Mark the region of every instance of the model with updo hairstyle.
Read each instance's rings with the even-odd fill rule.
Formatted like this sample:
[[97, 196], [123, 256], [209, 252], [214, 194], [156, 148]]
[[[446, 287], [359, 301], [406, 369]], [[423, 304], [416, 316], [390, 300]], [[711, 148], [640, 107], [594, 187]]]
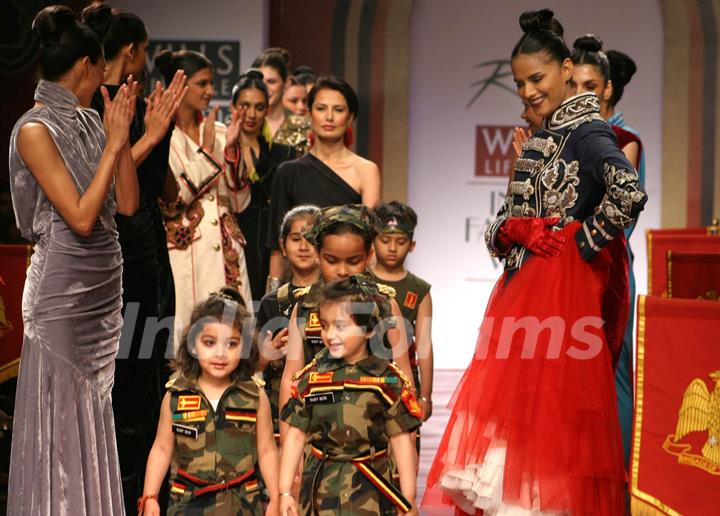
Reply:
[[263, 75], [269, 96], [267, 121], [270, 129], [270, 134], [274, 137], [285, 122], [286, 116], [282, 101], [285, 86], [289, 75], [288, 70], [291, 60], [291, 54], [286, 49], [274, 47], [267, 49], [253, 61], [252, 68], [259, 69]]
[[138, 183], [128, 140], [129, 127], [133, 117], [137, 83], [123, 85], [112, 100], [103, 88], [104, 120], [90, 106], [91, 95], [101, 86], [105, 64], [100, 38], [67, 7], [56, 5], [43, 8], [33, 20], [33, 31], [40, 40], [40, 78], [34, 95], [35, 105], [16, 122], [10, 139], [9, 178], [17, 225], [23, 237], [34, 244], [23, 291], [23, 342], [15, 403], [8, 492], [8, 515], [60, 514], [124, 514], [121, 480], [113, 423], [112, 387], [122, 325], [122, 259], [114, 215], [133, 216], [139, 205]]
[[311, 90], [315, 83], [317, 79], [317, 75], [311, 67], [304, 65], [298, 67], [293, 71], [292, 75], [298, 83], [306, 87], [307, 93]]
[[244, 113], [240, 136], [240, 145], [242, 149], [242, 168], [246, 170], [250, 189], [250, 203], [242, 212], [237, 214], [237, 221], [244, 234], [247, 243], [244, 250], [251, 292], [254, 300], [260, 300], [268, 290], [267, 282], [270, 262], [270, 250], [266, 244], [267, 234], [270, 229], [270, 198], [276, 171], [279, 165], [296, 157], [292, 147], [273, 141], [267, 120], [269, 95], [261, 72], [255, 68], [251, 68], [242, 75], [232, 91], [233, 102], [231, 109]]
[[608, 50], [607, 55], [610, 65], [610, 77], [614, 85], [613, 94], [609, 101], [613, 109], [623, 96], [625, 86], [630, 82], [637, 69], [634, 60], [624, 53], [616, 50]]
[[[625, 499], [622, 439], [612, 365], [619, 358], [629, 310], [628, 259], [623, 230], [634, 225], [647, 200], [635, 169], [619, 148], [613, 129], [601, 118], [599, 98], [592, 92], [574, 94], [572, 57], [562, 38], [562, 27], [550, 10], [544, 9], [520, 16], [523, 34], [512, 52], [511, 67], [518, 94], [544, 120], [542, 125], [522, 146], [504, 204], [486, 230], [485, 239], [490, 255], [504, 263], [504, 272], [495, 285], [485, 313], [474, 357], [456, 390], [451, 415], [429, 474], [425, 500], [440, 500], [464, 513], [503, 514], [588, 514], [610, 516], [624, 513]], [[600, 42], [585, 37], [577, 43], [586, 60], [599, 58]], [[519, 328], [513, 321], [533, 321]]]

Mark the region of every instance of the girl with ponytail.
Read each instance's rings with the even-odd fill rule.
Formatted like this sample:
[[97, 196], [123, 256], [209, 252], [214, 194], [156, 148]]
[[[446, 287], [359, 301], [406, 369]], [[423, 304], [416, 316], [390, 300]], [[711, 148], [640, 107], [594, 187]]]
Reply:
[[473, 359], [454, 394], [450, 418], [429, 475], [425, 501], [440, 500], [466, 514], [570, 514], [615, 515], [624, 513], [624, 478], [613, 369], [618, 357], [628, 313], [627, 266], [623, 229], [633, 224], [647, 199], [634, 168], [619, 149], [613, 132], [601, 118], [598, 98], [592, 93], [575, 95], [571, 83], [573, 68], [570, 51], [563, 40], [563, 28], [549, 9], [523, 13], [519, 21], [524, 33], [513, 50], [511, 65], [519, 96], [544, 120], [542, 127], [523, 144], [507, 199], [485, 236], [490, 253], [504, 262], [505, 272], [497, 283], [488, 304]]

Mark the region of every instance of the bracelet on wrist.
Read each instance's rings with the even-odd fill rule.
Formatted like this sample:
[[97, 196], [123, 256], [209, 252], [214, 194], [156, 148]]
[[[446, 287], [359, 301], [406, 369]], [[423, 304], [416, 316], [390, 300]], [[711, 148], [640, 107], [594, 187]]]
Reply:
[[157, 500], [157, 495], [143, 495], [143, 496], [139, 498], [137, 504], [138, 514], [142, 514], [144, 509], [145, 504], [147, 501], [152, 499]]
[[294, 496], [292, 493], [285, 491], [281, 492], [279, 494], [280, 497], [287, 497], [294, 498]]
[[429, 397], [424, 396], [420, 396], [417, 398], [421, 401], [425, 402], [429, 404], [432, 404], [432, 402], [429, 398]]

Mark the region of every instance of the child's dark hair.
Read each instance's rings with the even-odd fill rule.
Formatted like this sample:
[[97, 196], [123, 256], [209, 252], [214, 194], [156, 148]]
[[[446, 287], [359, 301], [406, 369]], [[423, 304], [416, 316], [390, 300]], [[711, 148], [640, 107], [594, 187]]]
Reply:
[[624, 88], [630, 81], [637, 69], [634, 60], [627, 55], [619, 51], [613, 50], [607, 51], [607, 57], [609, 61], [610, 71], [610, 79], [612, 80], [613, 92], [608, 104], [613, 107], [620, 101], [624, 92]]
[[411, 207], [398, 201], [392, 201], [389, 203], [384, 203], [375, 208], [375, 212], [384, 228], [390, 221], [395, 220], [403, 228], [409, 229], [412, 234], [417, 225], [417, 214]]
[[169, 50], [164, 50], [154, 58], [154, 65], [160, 70], [166, 85], [169, 85], [177, 71], [181, 69], [184, 71], [188, 79], [201, 70], [208, 68], [212, 70], [213, 66], [210, 60], [203, 54], [195, 51], [187, 50], [182, 50], [174, 52]]
[[237, 103], [240, 93], [245, 90], [254, 89], [259, 90], [263, 95], [267, 104], [269, 97], [266, 85], [264, 84], [262, 72], [258, 69], [254, 68], [249, 68], [244, 74], [240, 76], [238, 83], [233, 87], [231, 95], [233, 105]]
[[354, 303], [350, 315], [356, 325], [364, 328], [368, 332], [378, 329], [378, 325], [386, 323], [388, 318], [392, 318], [392, 309], [387, 297], [379, 292], [375, 283], [364, 275], [353, 275], [344, 279], [326, 284], [321, 290], [318, 307], [331, 303], [346, 302]]
[[369, 253], [374, 239], [378, 234], [380, 226], [380, 221], [372, 209], [360, 204], [349, 204], [324, 208], [320, 217], [313, 228], [305, 237], [320, 251], [322, 247], [326, 236], [331, 235], [355, 234], [362, 237], [366, 252]]
[[252, 68], [259, 68], [266, 66], [275, 69], [283, 81], [286, 81], [288, 77], [288, 67], [291, 61], [291, 56], [290, 52], [283, 48], [274, 47], [266, 49], [263, 53], [254, 60], [252, 64]]
[[83, 22], [96, 32], [102, 41], [105, 59], [112, 60], [118, 55], [123, 47], [130, 44], [140, 45], [149, 38], [144, 24], [140, 18], [134, 14], [117, 9], [111, 8], [108, 4], [100, 3], [91, 3], [82, 12]]
[[291, 227], [294, 221], [300, 218], [311, 218], [314, 225], [321, 215], [321, 211], [319, 207], [312, 205], [301, 205], [289, 210], [283, 217], [280, 229], [280, 234], [279, 236], [280, 240], [284, 242], [290, 234]]
[[56, 81], [71, 69], [78, 60], [87, 56], [94, 65], [103, 54], [100, 37], [87, 25], [78, 21], [76, 14], [70, 8], [60, 5], [52, 5], [41, 10], [34, 19], [32, 25], [32, 30], [40, 40], [40, 73], [42, 78], [51, 81]]
[[561, 63], [566, 59], [571, 57], [570, 52], [563, 38], [564, 30], [560, 22], [555, 19], [553, 11], [549, 9], [542, 9], [537, 11], [527, 11], [520, 16], [519, 23], [524, 33], [512, 51], [511, 57], [515, 58], [518, 54], [535, 54], [544, 51], [551, 59]]
[[291, 76], [291, 80], [294, 81], [293, 84], [298, 84], [304, 86], [310, 85], [314, 85], [317, 80], [317, 76], [310, 66], [298, 66], [293, 72]]
[[587, 34], [576, 39], [573, 44], [573, 49], [571, 57], [573, 64], [578, 65], [591, 65], [595, 66], [603, 77], [606, 85], [610, 77], [610, 66], [608, 57], [602, 49], [604, 43], [598, 37], [592, 34]]
[[258, 360], [259, 352], [252, 334], [251, 314], [247, 311], [242, 297], [238, 291], [230, 287], [223, 287], [216, 293], [211, 293], [209, 298], [194, 306], [189, 324], [184, 329], [173, 363], [173, 369], [190, 380], [196, 380], [199, 376], [201, 371], [199, 363], [194, 353], [196, 340], [205, 325], [211, 322], [229, 323], [240, 331], [242, 342], [242, 359], [238, 367], [231, 375], [231, 381], [248, 380], [254, 374]]
[[343, 96], [348, 106], [349, 112], [353, 115], [353, 119], [356, 119], [359, 111], [359, 102], [356, 94], [352, 87], [347, 82], [340, 78], [333, 76], [325, 76], [317, 79], [314, 86], [309, 92], [307, 102], [308, 109], [311, 110], [318, 92], [324, 89], [329, 89], [337, 91]]

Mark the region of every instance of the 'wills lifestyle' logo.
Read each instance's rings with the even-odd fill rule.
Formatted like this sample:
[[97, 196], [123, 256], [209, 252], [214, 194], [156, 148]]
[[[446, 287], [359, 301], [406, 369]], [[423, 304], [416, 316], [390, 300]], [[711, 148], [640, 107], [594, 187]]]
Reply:
[[513, 140], [514, 126], [476, 126], [476, 153], [475, 176], [487, 178], [501, 178], [508, 177], [512, 168], [515, 157], [514, 150], [512, 144]]

